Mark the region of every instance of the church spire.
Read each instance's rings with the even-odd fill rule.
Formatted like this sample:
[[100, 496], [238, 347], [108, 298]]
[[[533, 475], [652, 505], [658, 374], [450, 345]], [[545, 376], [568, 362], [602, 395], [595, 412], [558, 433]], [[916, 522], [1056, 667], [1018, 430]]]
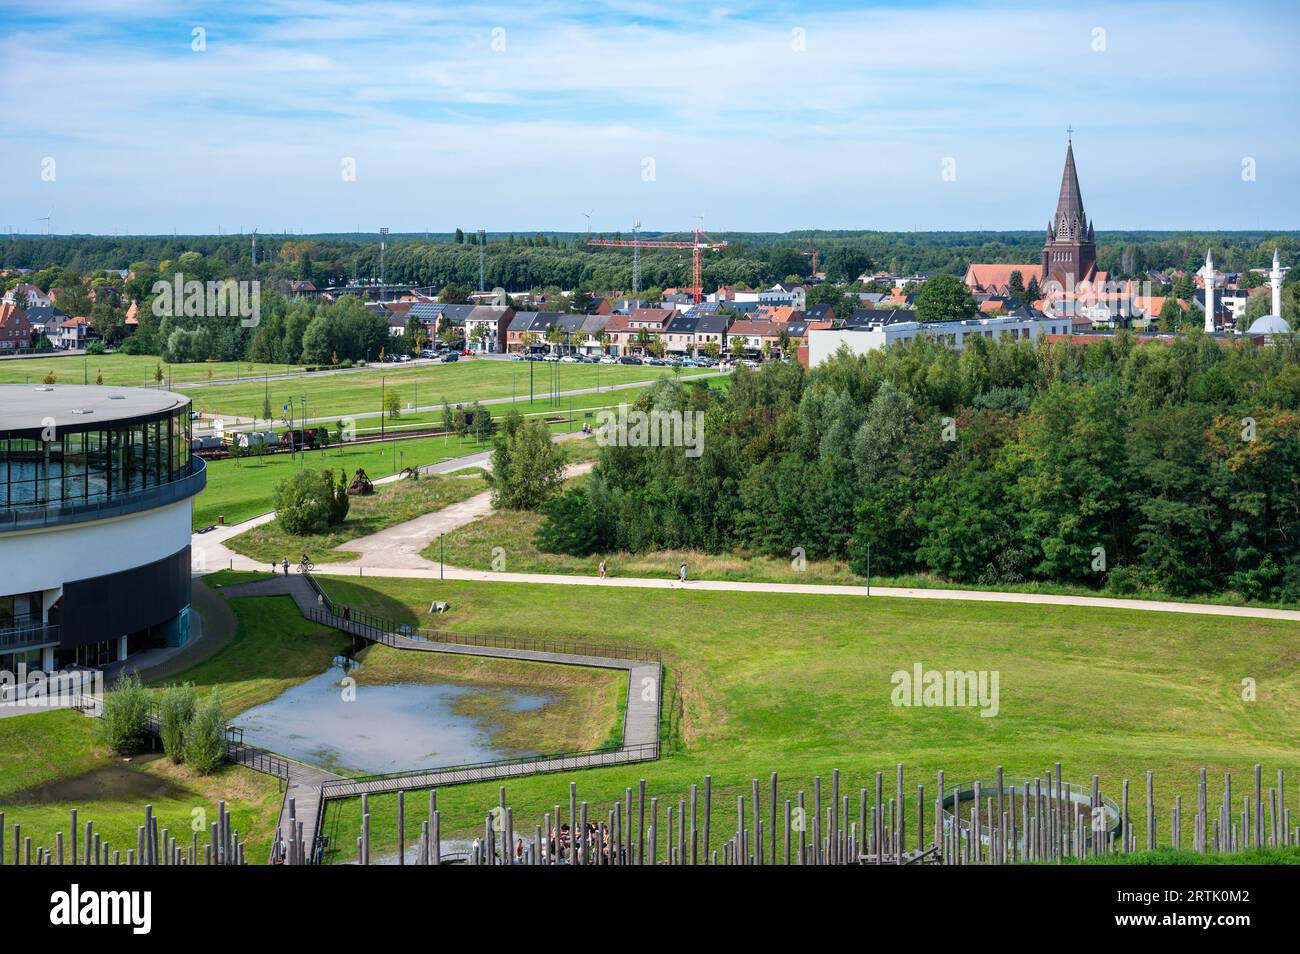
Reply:
[[1060, 239], [1083, 239], [1087, 234], [1087, 223], [1073, 155], [1072, 139], [1067, 145], [1067, 151], [1054, 222], [1055, 236]]

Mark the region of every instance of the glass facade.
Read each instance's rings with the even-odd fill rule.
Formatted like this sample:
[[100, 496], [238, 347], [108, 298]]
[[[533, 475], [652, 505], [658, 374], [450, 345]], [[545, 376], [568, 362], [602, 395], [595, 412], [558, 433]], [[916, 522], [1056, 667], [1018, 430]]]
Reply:
[[57, 428], [53, 440], [45, 440], [40, 432], [0, 432], [0, 507], [22, 508], [72, 506], [105, 502], [187, 476], [190, 462], [190, 404], [169, 411], [131, 420], [65, 425]]

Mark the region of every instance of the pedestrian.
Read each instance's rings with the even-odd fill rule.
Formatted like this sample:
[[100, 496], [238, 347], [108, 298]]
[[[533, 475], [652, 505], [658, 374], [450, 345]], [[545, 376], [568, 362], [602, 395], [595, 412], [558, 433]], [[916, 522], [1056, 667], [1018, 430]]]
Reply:
[[599, 564], [599, 576], [602, 580], [606, 577], [607, 571], [607, 567], [606, 562], [603, 558]]
[[286, 555], [283, 559], [282, 567], [284, 574], [287, 577], [289, 574], [289, 569], [290, 565]]
[[687, 567], [684, 561], [680, 564], [679, 571], [679, 580], [683, 585], [687, 580]]

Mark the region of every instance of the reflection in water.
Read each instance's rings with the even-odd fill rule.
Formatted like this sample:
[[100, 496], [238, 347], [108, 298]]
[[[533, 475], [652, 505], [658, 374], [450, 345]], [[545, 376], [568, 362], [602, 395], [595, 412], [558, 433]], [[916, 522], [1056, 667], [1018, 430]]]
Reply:
[[485, 761], [534, 753], [498, 748], [492, 744], [489, 727], [482, 718], [458, 712], [457, 708], [480, 694], [504, 701], [504, 707], [515, 712], [540, 708], [550, 700], [544, 696], [523, 694], [499, 689], [485, 690], [440, 683], [357, 685], [345, 696], [343, 658], [327, 671], [282, 693], [278, 698], [244, 712], [234, 720], [244, 731], [244, 741], [332, 771], [374, 774]]

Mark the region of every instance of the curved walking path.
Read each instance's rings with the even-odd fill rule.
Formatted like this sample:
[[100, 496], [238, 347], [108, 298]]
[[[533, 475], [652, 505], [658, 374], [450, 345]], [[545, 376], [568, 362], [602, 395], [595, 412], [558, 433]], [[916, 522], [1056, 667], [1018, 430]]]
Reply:
[[[592, 576], [499, 572], [463, 569], [426, 560], [418, 554], [441, 533], [452, 531], [490, 513], [490, 493], [484, 493], [368, 536], [341, 545], [339, 549], [362, 552], [360, 559], [316, 566], [317, 575], [363, 575], [438, 580], [443, 579], [482, 582], [794, 594], [1014, 603], [1030, 605], [1072, 606], [1300, 622], [1300, 610], [1096, 596], [1062, 595], [1002, 591], [829, 584], [774, 583], [714, 580], [691, 580], [684, 584], [675, 579], [635, 577], [601, 578]], [[274, 519], [274, 511], [237, 524], [191, 536], [196, 575], [222, 569], [266, 571], [268, 565], [232, 551], [223, 544], [230, 538]], [[490, 450], [419, 467], [422, 474], [445, 474], [473, 467], [490, 467]], [[566, 467], [566, 477], [589, 472], [595, 463], [589, 462]], [[584, 434], [558, 434], [554, 440], [579, 439]], [[399, 478], [399, 474], [376, 481], [379, 485]]]

